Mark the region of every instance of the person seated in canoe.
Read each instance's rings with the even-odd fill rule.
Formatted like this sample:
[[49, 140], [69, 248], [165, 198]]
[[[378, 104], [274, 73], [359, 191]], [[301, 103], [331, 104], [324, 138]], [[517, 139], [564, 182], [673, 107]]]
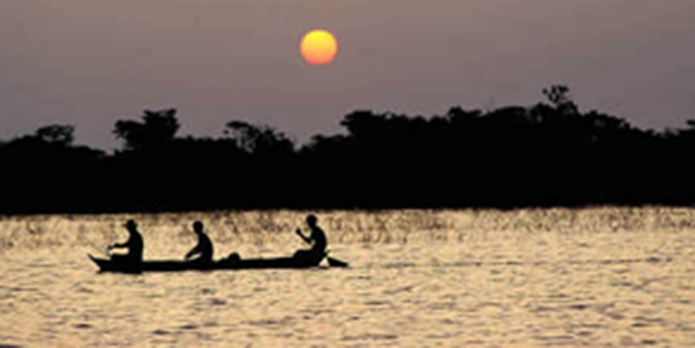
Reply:
[[[191, 260], [191, 262], [212, 263], [213, 253], [213, 245], [209, 237], [205, 233], [203, 229], [203, 224], [199, 221], [195, 221], [193, 224], [193, 228], [198, 237], [198, 244], [186, 254], [185, 259], [187, 260]], [[196, 258], [192, 259], [191, 258], [197, 255], [200, 255]]]
[[306, 243], [311, 245], [311, 248], [307, 250], [298, 250], [293, 257], [298, 259], [315, 260], [321, 261], [326, 255], [327, 241], [325, 233], [317, 224], [318, 220], [316, 216], [311, 214], [306, 217], [306, 222], [310, 230], [310, 236], [305, 236], [299, 228], [296, 230], [296, 234], [302, 238]]
[[108, 246], [108, 250], [111, 250], [115, 248], [128, 248], [128, 254], [112, 254], [111, 259], [115, 261], [121, 261], [139, 265], [142, 262], [144, 245], [142, 237], [138, 231], [136, 222], [132, 219], [127, 221], [125, 225], [124, 225], [129, 233], [129, 239], [124, 243], [118, 243]]

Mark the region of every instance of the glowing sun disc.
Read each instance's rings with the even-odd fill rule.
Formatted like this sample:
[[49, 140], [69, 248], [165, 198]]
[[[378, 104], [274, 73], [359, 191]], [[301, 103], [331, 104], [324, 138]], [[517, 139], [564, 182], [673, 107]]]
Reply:
[[304, 35], [300, 47], [301, 53], [305, 60], [310, 63], [316, 65], [321, 65], [326, 64], [332, 61], [336, 55], [338, 50], [338, 44], [333, 34], [325, 30], [317, 29], [318, 30], [313, 30]]

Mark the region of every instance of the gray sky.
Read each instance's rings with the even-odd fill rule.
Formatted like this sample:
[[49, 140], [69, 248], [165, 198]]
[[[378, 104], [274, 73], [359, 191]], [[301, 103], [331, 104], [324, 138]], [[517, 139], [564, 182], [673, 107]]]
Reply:
[[[181, 0], [0, 0], [0, 139], [6, 140], [51, 123], [75, 124], [78, 142], [106, 149], [118, 146], [111, 133], [116, 119], [138, 119], [143, 109], [178, 107], [183, 134], [220, 136], [226, 122], [235, 119], [268, 124], [304, 142], [315, 133], [332, 134], [341, 131], [339, 120], [352, 109], [368, 109], [426, 115], [443, 114], [451, 105], [482, 109], [514, 104], [529, 105], [542, 100], [541, 89], [555, 83], [567, 84], [582, 110], [595, 109], [617, 115], [640, 127], [656, 129], [684, 127], [686, 118], [695, 118], [695, 2], [689, 0]], [[311, 66], [303, 61], [298, 49], [301, 36], [311, 28], [324, 28], [334, 33], [340, 44], [337, 60], [325, 66]]]

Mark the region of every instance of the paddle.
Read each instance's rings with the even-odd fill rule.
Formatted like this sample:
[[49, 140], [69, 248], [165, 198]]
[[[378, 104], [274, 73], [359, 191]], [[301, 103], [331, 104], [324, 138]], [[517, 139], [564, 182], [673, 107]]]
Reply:
[[[328, 256], [328, 250], [326, 250], [325, 253], [327, 259], [329, 264], [329, 266], [334, 267], [341, 267], [339, 268], [349, 267], [349, 263]], [[305, 236], [304, 235], [301, 231], [301, 229], [297, 228], [295, 232], [302, 240], [308, 244], [311, 244], [312, 242], [310, 238]]]
[[331, 267], [338, 267], [342, 268], [349, 267], [349, 264], [343, 261], [327, 256], [327, 258], [328, 262]]
[[342, 268], [349, 267], [348, 263], [338, 259], [328, 256], [328, 255], [330, 251], [326, 249], [325, 254], [327, 261], [328, 259], [329, 266]]

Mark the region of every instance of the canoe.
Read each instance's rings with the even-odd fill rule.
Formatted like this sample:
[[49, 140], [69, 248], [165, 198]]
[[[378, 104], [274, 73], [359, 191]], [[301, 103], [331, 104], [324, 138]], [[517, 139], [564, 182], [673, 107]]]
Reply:
[[[90, 259], [98, 266], [101, 272], [139, 273], [142, 272], [169, 272], [195, 270], [200, 271], [225, 270], [262, 269], [304, 269], [318, 266], [323, 258], [303, 258], [289, 257], [260, 259], [225, 259], [214, 261], [210, 263], [204, 263], [193, 261], [163, 260], [156, 260], [144, 261], [138, 264], [121, 260], [116, 260], [96, 257], [89, 254]], [[328, 263], [333, 267], [347, 267], [347, 263], [339, 264], [332, 262]]]

